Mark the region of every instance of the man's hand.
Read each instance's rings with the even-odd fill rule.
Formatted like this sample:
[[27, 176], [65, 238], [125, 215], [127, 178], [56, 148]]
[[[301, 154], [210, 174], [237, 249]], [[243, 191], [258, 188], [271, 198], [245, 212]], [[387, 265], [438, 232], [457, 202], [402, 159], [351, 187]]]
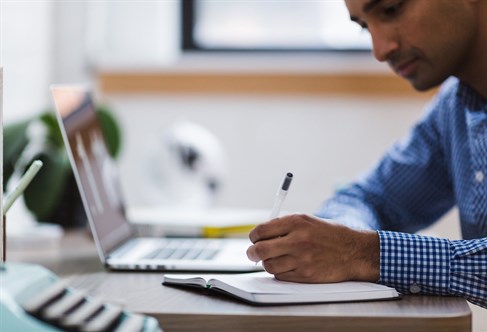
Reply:
[[333, 224], [309, 215], [291, 215], [271, 220], [256, 227], [250, 232], [249, 237], [253, 244], [246, 252], [249, 259], [256, 262], [261, 260], [265, 270], [280, 280], [311, 283], [330, 282], [337, 282], [353, 280], [376, 282], [380, 275], [380, 265], [379, 238], [377, 232], [363, 231], [356, 231], [341, 225]]

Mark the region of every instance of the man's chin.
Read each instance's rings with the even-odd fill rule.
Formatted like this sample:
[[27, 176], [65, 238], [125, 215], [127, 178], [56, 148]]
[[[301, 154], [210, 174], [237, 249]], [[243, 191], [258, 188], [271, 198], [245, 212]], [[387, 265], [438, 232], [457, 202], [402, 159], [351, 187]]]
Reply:
[[439, 81], [439, 80], [427, 82], [428, 81], [423, 81], [415, 79], [408, 79], [409, 82], [413, 88], [417, 91], [421, 92], [425, 92], [437, 87], [443, 82], [443, 80]]

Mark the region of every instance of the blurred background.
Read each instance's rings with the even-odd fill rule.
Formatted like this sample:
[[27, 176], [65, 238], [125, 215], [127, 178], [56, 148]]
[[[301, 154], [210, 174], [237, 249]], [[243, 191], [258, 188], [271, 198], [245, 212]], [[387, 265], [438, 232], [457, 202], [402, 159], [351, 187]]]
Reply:
[[[121, 132], [121, 147], [118, 159], [124, 194], [129, 208], [171, 205], [178, 186], [173, 184], [173, 192], [155, 192], [159, 175], [176, 176], [178, 170], [166, 168], [167, 137], [189, 143], [201, 156], [203, 163], [200, 176], [210, 175], [212, 180], [204, 183], [212, 189], [211, 197], [179, 201], [187, 206], [224, 207], [267, 210], [271, 207], [277, 187], [286, 171], [293, 171], [295, 179], [284, 206], [286, 211], [311, 213], [338, 188], [372, 166], [386, 148], [406, 134], [413, 123], [418, 120], [434, 92], [417, 93], [371, 56], [369, 35], [350, 22], [343, 1], [169, 1], [32, 1], [2, 1], [0, 6], [1, 42], [0, 62], [4, 69], [4, 127], [10, 126], [39, 116], [54, 107], [48, 87], [54, 83], [87, 83], [94, 88], [97, 103], [107, 108], [116, 120]], [[460, 235], [456, 212], [452, 211], [439, 223], [424, 233], [458, 239]], [[18, 219], [37, 219], [26, 208], [24, 202], [18, 202], [11, 213]], [[179, 186], [187, 192], [198, 189]], [[185, 157], [193, 159], [192, 150]]]
[[160, 136], [179, 123], [192, 123], [203, 127], [219, 141], [222, 149], [221, 185], [213, 205], [269, 209], [278, 185], [286, 171], [295, 172], [295, 180], [284, 209], [291, 211], [313, 212], [334, 190], [371, 166], [388, 146], [406, 133], [411, 124], [419, 118], [431, 94], [417, 94], [405, 83], [391, 75], [386, 67], [372, 59], [368, 34], [349, 21], [345, 5], [340, 1], [303, 2], [299, 1], [183, 1], [48, 1], [2, 2], [2, 62], [5, 68], [5, 126], [39, 114], [53, 107], [49, 87], [53, 83], [89, 83], [96, 91], [96, 100], [110, 109], [119, 122], [123, 140], [119, 161], [125, 195], [129, 206], [153, 204], [152, 196], [146, 192], [148, 157], [154, 150], [162, 149]]
[[[432, 93], [419, 94], [371, 57], [369, 35], [349, 20], [345, 5], [340, 1], [162, 1], [38, 1], [1, 3], [1, 54], [5, 77], [4, 118], [5, 126], [34, 117], [54, 107], [48, 87], [54, 83], [87, 83], [95, 89], [97, 102], [108, 107], [118, 122], [122, 134], [122, 147], [118, 159], [124, 192], [129, 207], [168, 203], [161, 194], [159, 199], [149, 188], [158, 178], [150, 178], [151, 168], [165, 168], [164, 161], [151, 159], [166, 148], [163, 137], [180, 125], [189, 124], [199, 126], [218, 141], [220, 151], [209, 167], [215, 169], [218, 187], [210, 202], [199, 203], [240, 208], [268, 209], [284, 172], [295, 172], [293, 187], [284, 207], [286, 211], [312, 212], [337, 188], [372, 166], [388, 146], [403, 136], [420, 116]], [[459, 238], [458, 224], [454, 215], [446, 225], [435, 230], [445, 236]]]

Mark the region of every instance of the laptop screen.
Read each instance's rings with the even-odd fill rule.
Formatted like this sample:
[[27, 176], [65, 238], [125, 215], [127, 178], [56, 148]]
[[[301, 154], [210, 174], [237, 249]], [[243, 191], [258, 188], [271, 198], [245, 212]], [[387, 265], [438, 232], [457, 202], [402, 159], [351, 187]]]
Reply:
[[121, 192], [117, 168], [107, 149], [102, 130], [98, 121], [90, 91], [82, 87], [59, 86], [52, 88], [57, 114], [58, 122], [61, 129], [72, 167], [95, 240], [103, 253], [103, 260], [111, 250], [132, 236], [132, 229], [125, 218], [124, 203]]

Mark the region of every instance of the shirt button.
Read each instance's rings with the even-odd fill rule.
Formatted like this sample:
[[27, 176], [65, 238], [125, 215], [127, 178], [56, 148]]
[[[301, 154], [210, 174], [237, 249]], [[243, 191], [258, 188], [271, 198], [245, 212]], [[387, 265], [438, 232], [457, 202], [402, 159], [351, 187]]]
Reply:
[[480, 183], [483, 182], [484, 178], [484, 173], [482, 171], [479, 171], [475, 172], [475, 180]]
[[414, 283], [410, 286], [410, 291], [412, 294], [416, 294], [421, 292], [421, 288], [418, 284]]

